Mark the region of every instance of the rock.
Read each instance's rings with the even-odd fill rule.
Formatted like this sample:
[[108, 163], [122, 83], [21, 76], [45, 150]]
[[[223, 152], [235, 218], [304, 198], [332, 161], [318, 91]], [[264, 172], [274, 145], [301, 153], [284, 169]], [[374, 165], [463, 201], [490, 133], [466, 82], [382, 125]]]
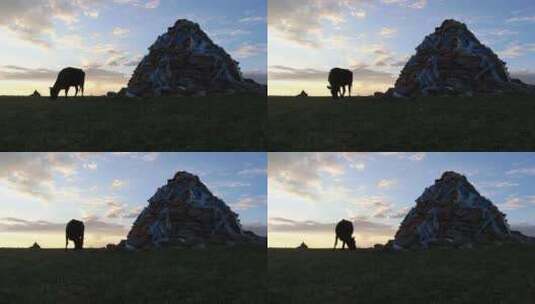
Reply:
[[466, 25], [455, 20], [445, 20], [440, 27], [436, 28], [434, 33], [428, 35], [416, 49], [417, 53], [407, 62], [395, 84], [394, 92], [391, 92], [392, 96], [399, 97], [404, 97], [438, 95], [463, 95], [468, 96], [486, 94], [499, 94], [506, 93], [535, 94], [535, 86], [528, 85], [519, 80], [510, 78], [506, 65], [491, 49], [481, 43], [472, 32], [468, 30]]
[[297, 97], [308, 97], [309, 95], [303, 90], [301, 93], [296, 96]]
[[308, 249], [308, 246], [303, 242], [296, 248], [299, 249]]
[[201, 248], [209, 244], [231, 246], [238, 244], [247, 244], [265, 246], [267, 240], [249, 231], [243, 230], [238, 218], [238, 214], [234, 213], [222, 200], [214, 196], [198, 177], [187, 172], [178, 172], [172, 179], [168, 180], [166, 185], [162, 186], [149, 200], [149, 205], [140, 213], [128, 234], [124, 247], [134, 249], [160, 247], [178, 247]]
[[379, 92], [375, 92], [373, 96], [377, 98], [381, 98], [387, 96], [387, 94], [385, 93]]
[[144, 57], [135, 70], [128, 84], [126, 96], [136, 96], [140, 97], [177, 95], [190, 96], [201, 94], [209, 95], [222, 94], [228, 92], [267, 95], [267, 86], [258, 84], [252, 80], [244, 78], [237, 62], [222, 48], [214, 43], [201, 29], [199, 25], [188, 20], [181, 19], [177, 21], [173, 27], [168, 28], [167, 33], [161, 35], [149, 49], [149, 54]]
[[442, 247], [470, 248], [475, 245], [480, 244], [501, 242], [524, 243], [535, 243], [535, 239], [525, 236], [518, 232], [510, 231], [505, 214], [499, 211], [497, 207], [489, 200], [481, 195], [468, 181], [465, 176], [452, 172], [445, 172], [440, 179], [436, 180], [434, 185], [428, 188], [424, 192], [416, 201], [416, 206], [411, 209], [402, 222], [396, 234], [393, 242], [386, 245], [394, 248], [415, 249], [419, 248]]
[[36, 90], [29, 96], [32, 97], [41, 97], [41, 94]]
[[40, 245], [36, 242], [34, 242], [34, 244], [30, 247], [28, 248], [33, 249], [41, 249]]

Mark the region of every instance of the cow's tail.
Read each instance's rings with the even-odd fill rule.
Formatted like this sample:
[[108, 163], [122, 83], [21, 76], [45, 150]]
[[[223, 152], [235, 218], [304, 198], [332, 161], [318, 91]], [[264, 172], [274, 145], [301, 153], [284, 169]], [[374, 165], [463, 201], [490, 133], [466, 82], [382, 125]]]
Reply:
[[338, 240], [338, 236], [336, 234], [334, 246], [333, 250], [336, 249], [337, 244]]
[[66, 240], [65, 251], [67, 251], [68, 243], [68, 236], [66, 233]]

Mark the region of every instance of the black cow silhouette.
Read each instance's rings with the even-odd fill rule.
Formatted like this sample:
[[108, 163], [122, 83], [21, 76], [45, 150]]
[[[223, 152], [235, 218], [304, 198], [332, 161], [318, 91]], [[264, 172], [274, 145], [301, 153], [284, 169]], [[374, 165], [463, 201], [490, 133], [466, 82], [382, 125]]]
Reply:
[[83, 70], [75, 68], [69, 67], [61, 70], [53, 87], [50, 87], [50, 99], [57, 99], [58, 95], [61, 90], [65, 90], [65, 95], [67, 98], [69, 89], [73, 86], [76, 90], [75, 95], [76, 97], [80, 88], [83, 97], [84, 92], [85, 74]]
[[[353, 80], [353, 72], [349, 70], [345, 69], [337, 68], [333, 68], [329, 74], [328, 80], [330, 85], [327, 87], [331, 92], [332, 98], [336, 99], [339, 97], [344, 98], [346, 90], [346, 86], [348, 87], [349, 97], [351, 97], [351, 93]], [[342, 90], [342, 92], [339, 91]]]
[[336, 226], [335, 230], [336, 236], [335, 240], [334, 249], [336, 249], [337, 243], [339, 238], [342, 242], [342, 249], [346, 249], [345, 248], [346, 243], [348, 247], [351, 250], [355, 250], [356, 246], [354, 237], [352, 237], [353, 231], [353, 224], [349, 221], [345, 220], [341, 220]]
[[84, 230], [85, 228], [83, 222], [73, 219], [67, 224], [66, 229], [66, 243], [65, 250], [67, 250], [69, 240], [73, 241], [75, 245], [75, 250], [79, 250], [83, 249], [84, 235]]

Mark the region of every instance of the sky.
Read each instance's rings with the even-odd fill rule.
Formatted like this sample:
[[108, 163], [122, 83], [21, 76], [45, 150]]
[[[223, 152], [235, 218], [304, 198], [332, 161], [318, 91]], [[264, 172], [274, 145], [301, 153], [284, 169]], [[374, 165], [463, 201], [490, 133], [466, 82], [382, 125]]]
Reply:
[[453, 18], [464, 22], [480, 41], [490, 47], [506, 62], [512, 75], [535, 85], [535, 36], [532, 31], [535, 24], [535, 3], [531, 0], [488, 0], [482, 1], [462, 0], [270, 0], [268, 6], [268, 74], [270, 95], [296, 95], [304, 89], [311, 95], [321, 96], [330, 94], [326, 87], [328, 71], [334, 67], [355, 69], [356, 95], [368, 95], [392, 87], [405, 63], [415, 52], [415, 48], [445, 20]]
[[28, 247], [37, 241], [41, 247], [60, 248], [65, 244], [65, 225], [72, 218], [85, 221], [85, 247], [102, 247], [109, 243], [116, 243], [125, 238], [133, 222], [144, 207], [148, 205], [147, 200], [178, 171], [187, 171], [198, 176], [213, 194], [219, 197], [237, 213], [244, 228], [265, 236], [267, 220], [267, 179], [266, 175], [267, 157], [266, 153], [0, 153], [0, 247]]
[[453, 171], [463, 174], [481, 194], [489, 199], [503, 212], [512, 228], [535, 237], [535, 153], [269, 153], [268, 160], [268, 247], [297, 247], [303, 240], [310, 248], [331, 248], [334, 244], [334, 226], [341, 218], [354, 221], [357, 247], [370, 247], [378, 243], [383, 244], [392, 239], [405, 215], [415, 204], [415, 200], [446, 171]]
[[266, 0], [237, 0], [227, 1], [191, 0], [1, 0], [0, 6], [0, 95], [30, 95], [36, 88], [42, 95], [48, 95], [48, 88], [54, 83], [57, 73], [66, 66], [83, 67], [87, 75], [86, 93], [93, 95], [100, 95], [112, 90], [116, 91], [126, 85], [134, 69], [156, 39], [178, 20], [184, 18], [197, 22], [216, 44], [220, 45], [238, 61], [245, 75], [266, 83], [267, 55]]

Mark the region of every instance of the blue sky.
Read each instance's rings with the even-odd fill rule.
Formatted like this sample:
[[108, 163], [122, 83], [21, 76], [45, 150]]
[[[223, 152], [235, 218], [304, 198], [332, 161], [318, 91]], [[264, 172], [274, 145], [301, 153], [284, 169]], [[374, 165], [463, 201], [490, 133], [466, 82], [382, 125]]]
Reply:
[[64, 224], [72, 218], [83, 219], [87, 225], [87, 242], [89, 246], [101, 246], [111, 242], [116, 243], [125, 237], [131, 225], [143, 207], [147, 205], [147, 200], [177, 172], [184, 170], [199, 176], [201, 180], [214, 194], [222, 199], [238, 214], [244, 227], [265, 234], [267, 215], [266, 203], [267, 183], [266, 171], [267, 157], [265, 153], [0, 153], [0, 219], [0, 247], [29, 246], [35, 241], [46, 247], [61, 247], [64, 241]]
[[444, 20], [453, 18], [466, 23], [471, 31], [485, 44], [492, 48], [508, 65], [510, 72], [528, 82], [535, 83], [535, 39], [533, 33], [535, 22], [535, 2], [526, 0], [497, 1], [447, 0], [383, 0], [377, 1], [355, 0], [351, 1], [333, 0], [270, 0], [269, 5], [269, 59], [269, 94], [274, 95], [295, 95], [303, 89], [315, 95], [328, 95], [326, 84], [326, 71], [335, 66], [361, 69], [356, 75], [357, 92], [363, 96], [392, 86], [407, 59], [415, 53], [414, 49]]
[[269, 247], [296, 247], [302, 240], [312, 247], [331, 247], [334, 241], [334, 224], [343, 218], [356, 220], [357, 245], [366, 247], [392, 239], [401, 221], [411, 207], [415, 206], [415, 200], [446, 171], [452, 170], [465, 175], [481, 194], [495, 203], [502, 212], [506, 213], [509, 223], [515, 228], [535, 236], [535, 188], [535, 153], [269, 153], [268, 212]]
[[266, 21], [266, 0], [244, 0], [220, 1], [198, 0], [117, 0], [111, 1], [93, 0], [7, 0], [0, 3], [0, 42], [3, 46], [0, 52], [0, 95], [13, 94], [30, 94], [36, 87], [42, 94], [54, 79], [54, 73], [63, 67], [70, 66], [85, 67], [88, 73], [88, 93], [93, 94], [102, 94], [109, 90], [115, 90], [126, 84], [135, 66], [144, 55], [148, 53], [147, 48], [162, 34], [179, 19], [189, 19], [200, 24], [202, 29], [217, 43], [241, 63], [242, 71], [248, 76], [265, 79], [267, 58], [266, 49], [267, 34]]

